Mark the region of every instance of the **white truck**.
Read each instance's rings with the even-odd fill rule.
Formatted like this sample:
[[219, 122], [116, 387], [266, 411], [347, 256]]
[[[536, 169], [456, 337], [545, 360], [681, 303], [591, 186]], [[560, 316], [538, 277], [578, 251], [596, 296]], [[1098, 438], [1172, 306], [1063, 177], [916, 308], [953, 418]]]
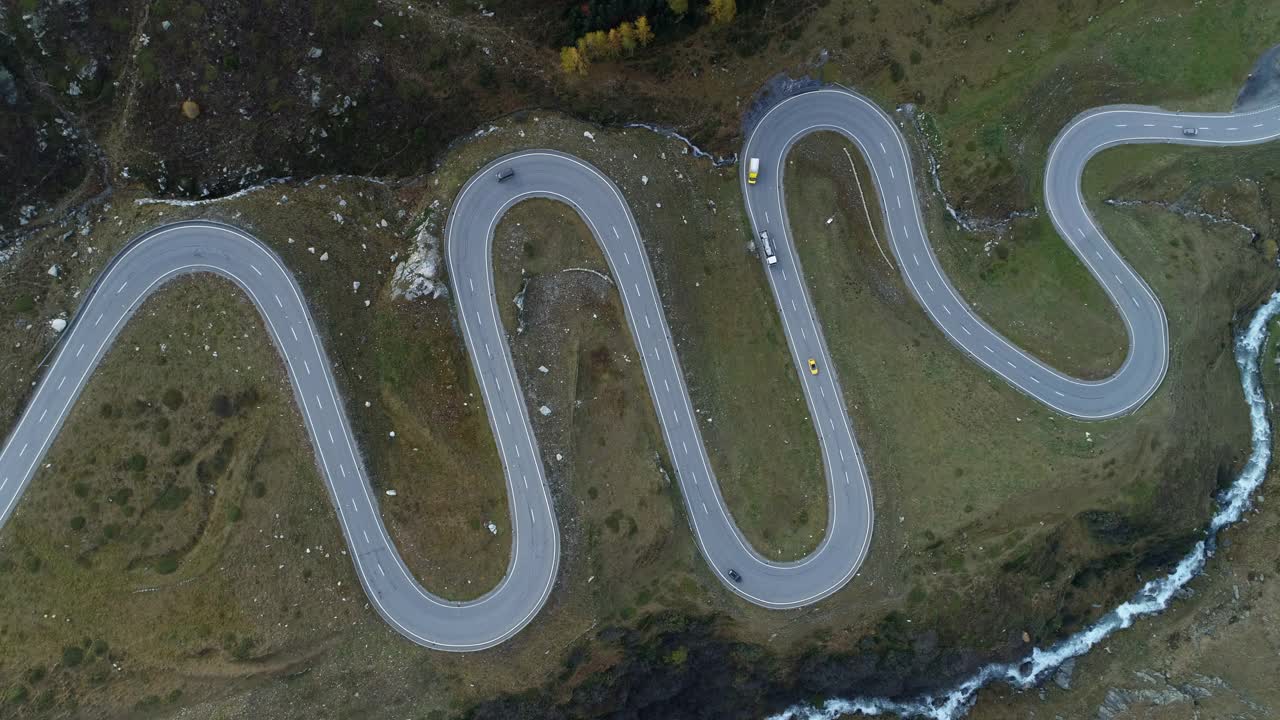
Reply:
[[760, 163], [759, 158], [751, 158], [749, 162], [748, 173], [748, 184], [756, 184], [758, 178]]
[[760, 235], [761, 246], [767, 265], [773, 265], [777, 263], [777, 258], [768, 235], [767, 231], [762, 231]]

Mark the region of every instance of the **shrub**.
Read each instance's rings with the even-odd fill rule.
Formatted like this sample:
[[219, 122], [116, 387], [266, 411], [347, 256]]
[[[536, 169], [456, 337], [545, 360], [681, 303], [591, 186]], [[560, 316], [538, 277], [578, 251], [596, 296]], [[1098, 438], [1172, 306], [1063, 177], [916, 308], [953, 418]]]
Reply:
[[79, 646], [67, 646], [63, 648], [62, 659], [62, 664], [66, 667], [75, 667], [81, 664], [84, 658], [84, 652]]
[[24, 679], [27, 684], [34, 685], [40, 682], [46, 675], [46, 668], [40, 664], [29, 668], [24, 673]]
[[184, 448], [175, 451], [171, 459], [171, 463], [175, 466], [182, 466], [188, 464], [193, 458], [193, 453], [189, 450]]
[[260, 482], [254, 482], [252, 489], [252, 493], [255, 498], [261, 498], [265, 496], [266, 492], [266, 488], [264, 483]]
[[28, 295], [23, 295], [15, 299], [13, 307], [15, 311], [20, 313], [31, 312], [34, 308], [34, 301], [32, 297]]
[[922, 60], [922, 55], [918, 49], [913, 49], [910, 54], [910, 63], [913, 65], [918, 65]]
[[93, 641], [91, 648], [93, 654], [100, 657], [106, 655], [109, 649], [108, 645], [103, 639], [98, 639]]
[[24, 560], [24, 566], [28, 572], [35, 573], [39, 571], [41, 567], [41, 559], [37, 556], [29, 553]]
[[140, 473], [145, 471], [147, 466], [147, 460], [146, 456], [139, 453], [135, 453], [128, 458], [126, 462], [127, 469], [134, 472]]
[[176, 571], [178, 567], [178, 563], [176, 558], [170, 555], [166, 555], [157, 561], [155, 567], [156, 572], [164, 575], [171, 574]]
[[6, 703], [14, 705], [25, 703], [29, 696], [29, 691], [25, 686], [19, 685], [15, 685], [10, 689], [6, 695]]
[[75, 516], [70, 521], [70, 526], [72, 530], [78, 531], [83, 529], [86, 523], [86, 519], [82, 516]]
[[242, 509], [238, 506], [230, 506], [227, 510], [227, 519], [232, 522], [238, 522], [242, 517]]
[[170, 411], [175, 411], [183, 405], [185, 399], [182, 392], [176, 388], [169, 388], [163, 393], [162, 402]]

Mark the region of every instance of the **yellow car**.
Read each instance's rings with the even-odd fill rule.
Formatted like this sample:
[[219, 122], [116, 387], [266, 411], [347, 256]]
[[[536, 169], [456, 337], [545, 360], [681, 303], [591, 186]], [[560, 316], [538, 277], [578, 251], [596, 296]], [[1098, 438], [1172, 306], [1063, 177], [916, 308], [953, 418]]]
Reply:
[[812, 375], [818, 375], [819, 371], [816, 359], [810, 358], [808, 361], [809, 370]]

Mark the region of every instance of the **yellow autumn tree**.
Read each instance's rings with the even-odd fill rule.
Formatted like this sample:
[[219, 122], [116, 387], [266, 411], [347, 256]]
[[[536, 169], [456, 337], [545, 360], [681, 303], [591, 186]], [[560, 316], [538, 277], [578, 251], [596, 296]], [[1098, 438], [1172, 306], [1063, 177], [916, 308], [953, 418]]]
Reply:
[[585, 58], [576, 47], [564, 47], [561, 51], [561, 62], [562, 70], [567, 74], [585, 75], [587, 64]]
[[607, 38], [608, 40], [608, 53], [610, 57], [620, 57], [624, 48], [620, 29], [615, 27], [609, 30]]
[[651, 29], [646, 16], [640, 16], [635, 23], [635, 40], [642, 46], [647, 46], [654, 38], [654, 34]]
[[715, 24], [729, 24], [736, 16], [736, 0], [710, 0], [708, 7], [708, 11], [712, 21]]
[[667, 5], [673, 14], [680, 16], [687, 14], [689, 8], [689, 4], [688, 0], [667, 0]]
[[585, 36], [589, 60], [606, 56], [608, 52], [608, 39], [605, 31], [594, 31]]
[[621, 46], [624, 52], [629, 55], [634, 52], [637, 46], [636, 28], [631, 22], [624, 22], [616, 29], [619, 33]]

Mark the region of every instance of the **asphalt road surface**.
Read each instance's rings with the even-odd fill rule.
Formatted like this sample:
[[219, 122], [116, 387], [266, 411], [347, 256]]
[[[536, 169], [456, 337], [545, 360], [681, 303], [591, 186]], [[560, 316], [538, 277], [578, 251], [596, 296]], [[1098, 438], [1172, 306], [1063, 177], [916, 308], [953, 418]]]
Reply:
[[[0, 455], [0, 526], [6, 521], [88, 378], [120, 329], [149, 293], [183, 272], [210, 272], [229, 278], [244, 290], [258, 308], [282, 356], [362, 584], [377, 612], [402, 635], [424, 646], [451, 651], [479, 650], [505, 641], [531, 621], [548, 598], [558, 570], [559, 534], [539, 454], [494, 297], [491, 247], [494, 228], [506, 209], [529, 197], [562, 200], [576, 210], [601, 244], [621, 297], [698, 543], [713, 572], [729, 589], [751, 602], [770, 608], [797, 608], [832, 594], [852, 578], [867, 552], [873, 526], [870, 488], [828, 351], [789, 235], [783, 195], [783, 163], [790, 146], [810, 132], [839, 131], [859, 146], [875, 177], [890, 245], [911, 289], [932, 319], [956, 345], [1020, 390], [1065, 414], [1096, 420], [1131, 412], [1155, 392], [1168, 368], [1167, 322], [1157, 299], [1103, 237], [1083, 204], [1079, 185], [1084, 165], [1094, 153], [1121, 143], [1166, 142], [1213, 145], [1259, 143], [1280, 136], [1280, 111], [1274, 108], [1241, 114], [1182, 114], [1144, 108], [1106, 108], [1082, 114], [1063, 130], [1051, 148], [1045, 180], [1046, 204], [1055, 227], [1110, 295], [1127, 327], [1131, 347], [1122, 368], [1105, 381], [1085, 382], [1062, 375], [1015, 347], [973, 314], [941, 272], [925, 237], [909, 157], [895, 122], [872, 103], [846, 90], [821, 90], [789, 98], [770, 110], [751, 133], [742, 157], [762, 159], [761, 182], [742, 186], [754, 232], [768, 230], [780, 261], [760, 267], [768, 276], [820, 443], [831, 499], [826, 537], [816, 551], [797, 563], [770, 563], [751, 548], [731, 519], [715, 482], [638, 230], [622, 195], [608, 178], [577, 158], [550, 151], [528, 151], [497, 159], [470, 179], [457, 198], [447, 229], [448, 264], [461, 324], [504, 466], [513, 528], [511, 563], [500, 585], [478, 600], [458, 604], [431, 596], [411, 577], [385, 530], [317, 331], [295, 280], [270, 248], [236, 228], [209, 222], [169, 224], [137, 238], [110, 263], [86, 297]], [[494, 173], [509, 168], [516, 174], [500, 184]], [[808, 372], [808, 358], [817, 360], [818, 374]]]

